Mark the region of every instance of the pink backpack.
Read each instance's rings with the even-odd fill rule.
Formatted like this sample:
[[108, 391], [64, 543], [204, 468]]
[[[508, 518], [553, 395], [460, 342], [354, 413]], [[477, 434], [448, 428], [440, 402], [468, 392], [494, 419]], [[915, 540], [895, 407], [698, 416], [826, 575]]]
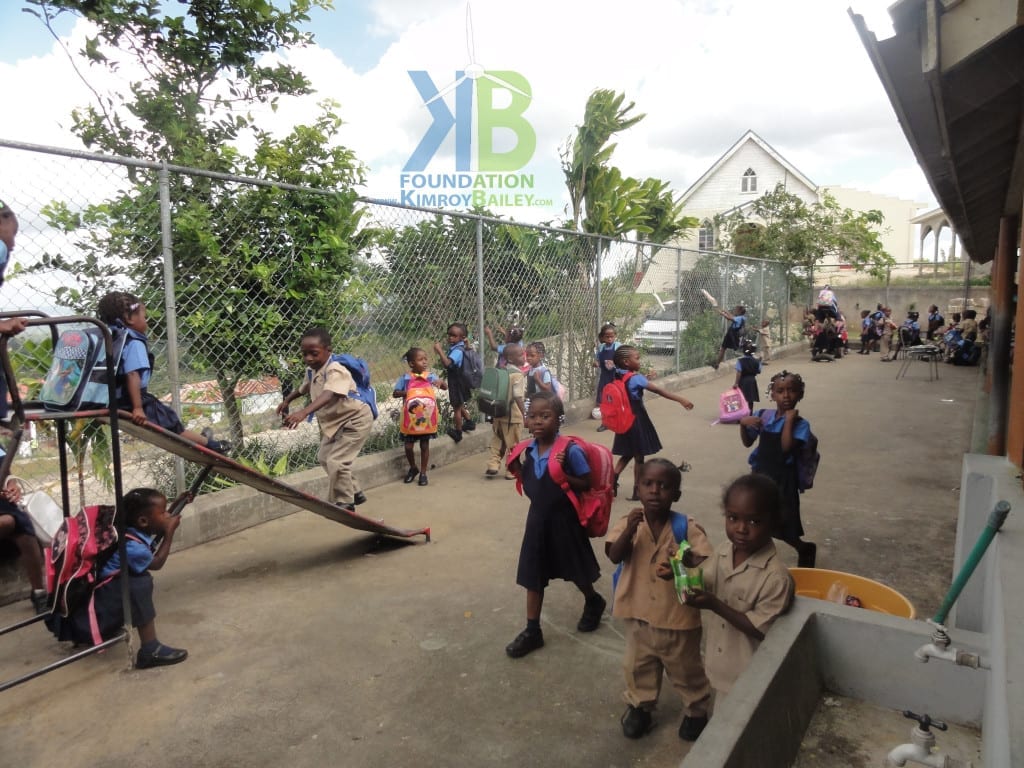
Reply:
[[635, 373], [629, 372], [620, 379], [616, 379], [606, 384], [601, 393], [600, 407], [602, 424], [616, 434], [624, 434], [631, 429], [635, 421], [635, 415], [633, 411], [626, 383]]
[[118, 538], [114, 524], [115, 508], [109, 504], [83, 507], [77, 514], [65, 518], [45, 553], [47, 573], [47, 590], [50, 596], [53, 613], [67, 618], [97, 586], [98, 576], [103, 566], [116, 549]]
[[[559, 435], [551, 449], [551, 456], [568, 449], [570, 444], [574, 444], [583, 450], [590, 468], [591, 487], [579, 494], [569, 486], [564, 470], [558, 461], [549, 461], [548, 470], [553, 481], [565, 491], [577, 513], [579, 521], [590, 537], [603, 537], [607, 534], [614, 491], [614, 459], [609, 449], [602, 445], [588, 442], [576, 437], [567, 437]], [[510, 453], [507, 462], [509, 470], [516, 476], [516, 490], [522, 495], [522, 480], [519, 465], [513, 469], [512, 465], [533, 442], [530, 438], [517, 444]]]
[[720, 413], [718, 421], [721, 423], [737, 423], [744, 417], [750, 415], [750, 409], [745, 397], [739, 388], [733, 387], [721, 394], [719, 407]]
[[428, 436], [438, 433], [438, 413], [435, 388], [426, 375], [411, 374], [403, 402], [402, 416], [400, 426], [400, 433], [409, 436]]

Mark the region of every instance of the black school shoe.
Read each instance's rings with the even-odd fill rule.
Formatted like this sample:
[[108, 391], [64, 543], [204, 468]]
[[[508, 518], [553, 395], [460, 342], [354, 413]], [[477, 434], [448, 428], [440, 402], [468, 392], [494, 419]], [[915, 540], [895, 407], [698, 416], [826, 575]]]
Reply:
[[417, 478], [419, 474], [419, 470], [414, 467], [410, 467], [405, 476], [403, 482], [407, 484], [411, 483]]
[[187, 650], [174, 648], [160, 644], [153, 651], [145, 652], [141, 649], [137, 653], [136, 668], [141, 669], [153, 668], [153, 667], [174, 665], [184, 661], [188, 655]]
[[544, 642], [543, 635], [541, 630], [532, 631], [528, 629], [523, 631], [507, 646], [505, 650], [508, 656], [512, 658], [520, 658], [544, 646]]
[[705, 716], [696, 717], [684, 716], [679, 729], [678, 734], [680, 738], [686, 741], [692, 742], [697, 740], [708, 723], [708, 718]]
[[577, 625], [577, 630], [581, 632], [590, 632], [594, 631], [600, 627], [601, 621], [606, 605], [606, 600], [600, 595], [595, 595], [595, 599], [586, 601], [582, 615]]
[[647, 710], [629, 705], [626, 711], [623, 715], [620, 721], [622, 726], [624, 736], [633, 739], [638, 739], [645, 735], [650, 729], [652, 721], [651, 713]]
[[229, 441], [223, 440], [208, 439], [205, 447], [219, 454], [226, 455], [231, 451], [232, 445]]
[[446, 433], [457, 445], [463, 438], [462, 432], [457, 430], [453, 428], [447, 428]]
[[367, 498], [364, 492], [360, 491], [354, 494], [353, 501], [354, 505], [360, 505], [366, 502]]
[[476, 423], [471, 419], [464, 419], [463, 424], [463, 431], [468, 432], [473, 432], [476, 428]]

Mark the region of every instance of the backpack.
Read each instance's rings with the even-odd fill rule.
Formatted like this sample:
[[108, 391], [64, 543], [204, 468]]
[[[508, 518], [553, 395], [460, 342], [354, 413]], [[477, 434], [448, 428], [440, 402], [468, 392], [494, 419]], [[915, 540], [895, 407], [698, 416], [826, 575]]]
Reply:
[[818, 438], [810, 431], [807, 439], [801, 446], [797, 452], [795, 457], [797, 472], [797, 483], [799, 492], [803, 492], [812, 488], [820, 460], [820, 454], [818, 450]]
[[[350, 372], [356, 387], [356, 393], [352, 398], [368, 404], [374, 420], [378, 418], [378, 411], [376, 393], [370, 382], [370, 373], [366, 362], [362, 359], [346, 353], [332, 353], [330, 360], [342, 364]], [[307, 372], [307, 380], [312, 382], [313, 372], [310, 368]], [[312, 413], [309, 420], [312, 420]]]
[[435, 389], [433, 385], [425, 375], [411, 374], [403, 402], [402, 417], [400, 425], [400, 434], [414, 436], [428, 436], [438, 433], [438, 412]]
[[463, 349], [462, 361], [460, 368], [462, 377], [464, 382], [469, 389], [477, 389], [481, 388], [484, 369], [483, 362], [480, 355], [476, 350], [467, 347]]
[[616, 434], [624, 434], [631, 429], [635, 421], [635, 416], [630, 399], [626, 383], [635, 373], [629, 372], [622, 377], [606, 384], [601, 393], [600, 407], [602, 424]]
[[541, 365], [525, 374], [526, 378], [526, 398], [541, 391], [533, 375], [536, 370], [540, 370], [548, 372], [553, 394], [561, 399], [562, 386], [553, 372], [545, 365]]
[[981, 349], [976, 343], [969, 339], [960, 338], [956, 349], [952, 358], [952, 364], [959, 366], [970, 366], [977, 365], [980, 360], [981, 353]]
[[[40, 400], [45, 410], [58, 411], [75, 411], [92, 408], [109, 408], [107, 361], [102, 330], [96, 326], [82, 329], [69, 329], [61, 333], [54, 348], [52, 363], [44, 379], [40, 395]], [[131, 337], [127, 329], [112, 327], [113, 340], [112, 361], [114, 371], [118, 368], [126, 341]]]
[[728, 424], [739, 422], [744, 417], [750, 415], [750, 409], [742, 390], [737, 387], [732, 387], [721, 394], [719, 407], [720, 413], [718, 422]]
[[[579, 494], [568, 484], [564, 470], [558, 461], [549, 461], [548, 470], [553, 481], [565, 491], [577, 513], [579, 521], [590, 537], [601, 537], [607, 534], [613, 497], [613, 489], [615, 478], [613, 457], [610, 450], [602, 445], [588, 442], [576, 437], [567, 437], [559, 435], [552, 446], [550, 456], [568, 450], [571, 443], [583, 450], [590, 468], [591, 487]], [[511, 450], [507, 461], [508, 469], [515, 475], [517, 492], [522, 495], [521, 467], [513, 469], [512, 465], [534, 441], [529, 439], [520, 442]]]
[[115, 507], [111, 505], [84, 506], [77, 514], [65, 518], [55, 535], [50, 546], [45, 549], [47, 590], [52, 608], [52, 613], [66, 618], [75, 611], [96, 587], [100, 571], [115, 551], [118, 543], [118, 535], [114, 524]]
[[[675, 511], [670, 511], [670, 522], [677, 545], [686, 540], [688, 533], [688, 519], [686, 515]], [[624, 561], [620, 561], [612, 575], [612, 601], [614, 605], [614, 596], [624, 565]]]
[[484, 370], [478, 394], [478, 405], [480, 412], [493, 418], [502, 418], [508, 416], [511, 410], [511, 388], [510, 375], [508, 369], [504, 367], [493, 367]]

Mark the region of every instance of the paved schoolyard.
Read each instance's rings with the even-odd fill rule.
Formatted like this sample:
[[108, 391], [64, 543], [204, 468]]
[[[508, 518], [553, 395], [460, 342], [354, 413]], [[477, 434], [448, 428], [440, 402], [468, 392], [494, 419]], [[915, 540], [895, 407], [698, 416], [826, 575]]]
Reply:
[[[675, 734], [682, 711], [670, 686], [664, 689], [654, 732], [634, 743], [620, 735], [622, 627], [610, 618], [592, 635], [574, 631], [582, 603], [572, 586], [556, 582], [548, 592], [544, 610], [545, 648], [521, 660], [509, 660], [502, 650], [524, 624], [524, 593], [513, 581], [526, 503], [505, 479], [483, 480], [484, 457], [476, 456], [433, 471], [428, 488], [396, 483], [370, 490], [367, 508], [400, 525], [431, 525], [434, 542], [409, 544], [376, 539], [303, 512], [176, 554], [156, 576], [159, 637], [191, 651], [184, 665], [128, 673], [122, 648], [87, 659], [0, 695], [0, 752], [2, 765], [33, 766], [69, 761], [81, 766], [494, 766], [660, 766], [677, 764], [687, 749]], [[896, 367], [854, 354], [837, 363], [810, 363], [802, 352], [768, 366], [799, 371], [807, 380], [807, 396], [800, 408], [821, 440], [822, 463], [815, 488], [803, 497], [805, 526], [819, 546], [818, 565], [881, 579], [913, 599], [921, 616], [934, 612], [950, 579], [961, 455], [967, 446], [979, 371], [942, 366], [940, 382], [928, 382], [924, 365], [915, 364], [906, 379], [895, 381]], [[690, 461], [681, 506], [702, 521], [716, 544], [724, 538], [718, 502], [723, 485], [746, 468], [736, 427], [714, 426], [718, 394], [732, 379], [724, 367], [718, 379], [686, 390], [697, 406], [691, 413], [658, 398], [648, 403], [670, 459]], [[0, 674], [5, 679], [67, 653], [39, 626], [0, 638]], [[27, 602], [0, 608], [3, 626], [27, 614]], [[611, 434], [594, 435], [595, 422], [580, 422], [566, 430], [610, 443]], [[599, 587], [607, 594], [611, 570], [595, 540], [603, 572]], [[620, 499], [612, 515], [626, 514], [630, 504]]]

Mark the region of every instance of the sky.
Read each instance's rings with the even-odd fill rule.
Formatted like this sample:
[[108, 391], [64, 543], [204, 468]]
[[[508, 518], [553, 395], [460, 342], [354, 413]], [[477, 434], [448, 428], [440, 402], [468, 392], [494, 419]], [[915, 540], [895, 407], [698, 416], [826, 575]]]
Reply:
[[[513, 151], [529, 132], [536, 136], [535, 149], [513, 173], [530, 176], [531, 187], [501, 193], [531, 192], [531, 204], [490, 206], [523, 222], [561, 220], [567, 213], [559, 152], [580, 122], [588, 95], [597, 87], [622, 92], [646, 118], [620, 136], [612, 161], [627, 176], [662, 178], [681, 194], [750, 128], [817, 185], [853, 187], [930, 204], [935, 202], [847, 12], [849, 3], [880, 39], [892, 35], [886, 0], [645, 0], [628, 4], [615, 0], [521, 0], [514, 2], [448, 0], [336, 0], [332, 11], [314, 9], [310, 26], [318, 44], [282, 54], [312, 79], [315, 96], [286, 100], [278, 111], [257, 110], [261, 126], [283, 134], [293, 125], [313, 121], [320, 99], [334, 99], [344, 124], [340, 138], [369, 169], [363, 195], [397, 200], [415, 184], [401, 176], [437, 117], [408, 72], [422, 71], [428, 87], [444, 92], [433, 104], [442, 118], [435, 129], [443, 134], [434, 152], [419, 152], [425, 174], [451, 174], [457, 170], [455, 130], [443, 133], [445, 115], [460, 125], [474, 113], [468, 171], [478, 170], [480, 108], [460, 113], [445, 87], [474, 62], [489, 73], [516, 72], [528, 98], [499, 87], [494, 94], [495, 154]], [[90, 101], [90, 93], [75, 73], [74, 62], [96, 89], [123, 87], [125, 82], [90, 68], [75, 56], [87, 32], [86, 22], [61, 19], [55, 40], [36, 17], [14, 11], [20, 0], [4, 0], [4, 21], [0, 31], [0, 75], [6, 87], [0, 138], [82, 150], [82, 145], [68, 130], [71, 110]], [[168, 11], [183, 12], [180, 0], [167, 0]]]

